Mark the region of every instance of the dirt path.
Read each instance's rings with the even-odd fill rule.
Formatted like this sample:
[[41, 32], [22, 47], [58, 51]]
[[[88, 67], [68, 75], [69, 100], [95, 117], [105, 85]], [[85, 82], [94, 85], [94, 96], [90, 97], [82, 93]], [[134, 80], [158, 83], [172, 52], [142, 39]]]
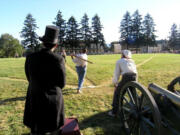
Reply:
[[0, 79], [5, 80], [20, 81], [23, 82], [27, 82], [27, 80], [23, 79], [14, 78], [4, 77], [0, 77]]
[[[7, 77], [0, 77], [0, 80], [5, 80], [14, 81], [27, 82], [28, 84], [28, 81], [24, 79], [11, 78]], [[71, 85], [66, 85], [66, 88], [73, 88], [71, 89], [76, 88], [77, 88], [77, 86]]]
[[[101, 84], [97, 86], [94, 85], [92, 81], [87, 78], [85, 78], [84, 87], [82, 88], [94, 88], [101, 87], [110, 86], [108, 85], [112, 84], [112, 78], [105, 82], [104, 82]], [[12, 78], [6, 77], [0, 77], [0, 79], [5, 80], [19, 81], [23, 82], [27, 82], [27, 80], [23, 79]], [[138, 64], [137, 63], [137, 67], [139, 67], [143, 65], [151, 60], [152, 60], [153, 57], [156, 57], [154, 56], [151, 57], [142, 62]], [[75, 76], [77, 76], [77, 75], [76, 71], [71, 68], [71, 67], [66, 64], [66, 68]], [[70, 88], [74, 89], [78, 87], [74, 85], [66, 85], [65, 89], [66, 88]]]
[[137, 63], [137, 67], [139, 67], [144, 64], [150, 61], [154, 56], [151, 57], [142, 62], [138, 64]]
[[[98, 85], [101, 87], [106, 86], [110, 86], [108, 85], [112, 84], [112, 78], [107, 81], [100, 84], [102, 85]], [[143, 65], [151, 60], [154, 56], [151, 57], [136, 65], [137, 67], [137, 68]]]

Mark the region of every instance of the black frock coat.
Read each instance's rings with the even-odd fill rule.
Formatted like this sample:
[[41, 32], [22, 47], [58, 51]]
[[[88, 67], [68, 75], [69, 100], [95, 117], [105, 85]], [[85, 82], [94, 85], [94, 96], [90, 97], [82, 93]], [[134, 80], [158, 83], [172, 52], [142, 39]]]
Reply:
[[65, 68], [64, 61], [63, 57], [50, 51], [51, 50], [43, 49], [39, 52], [37, 52], [30, 55], [26, 57], [25, 67], [25, 71], [27, 79], [29, 83], [26, 99], [24, 114], [24, 121], [23, 119], [24, 124], [33, 130], [40, 132], [50, 132], [60, 128], [64, 123], [64, 102], [62, 93], [62, 89], [65, 85], [65, 77], [66, 79], [65, 72]]

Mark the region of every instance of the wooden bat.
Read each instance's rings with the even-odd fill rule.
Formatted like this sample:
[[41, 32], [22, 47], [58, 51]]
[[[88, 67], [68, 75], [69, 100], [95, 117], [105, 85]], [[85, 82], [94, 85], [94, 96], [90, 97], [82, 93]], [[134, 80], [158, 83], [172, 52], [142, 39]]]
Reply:
[[75, 57], [82, 60], [87, 62], [91, 64], [95, 64], [94, 63], [88, 60], [86, 60], [82, 58], [75, 55], [72, 55]]

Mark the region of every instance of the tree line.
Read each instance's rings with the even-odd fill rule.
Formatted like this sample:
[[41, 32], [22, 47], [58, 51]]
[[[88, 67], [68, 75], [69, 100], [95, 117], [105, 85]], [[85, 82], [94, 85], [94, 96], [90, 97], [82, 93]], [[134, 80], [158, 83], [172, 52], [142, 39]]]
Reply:
[[[64, 20], [61, 11], [58, 11], [54, 21], [51, 23], [55, 25], [59, 28], [59, 43], [61, 47], [68, 48], [73, 50], [75, 48], [79, 48], [83, 47], [90, 48], [91, 44], [93, 43], [96, 47], [96, 51], [98, 52], [100, 46], [104, 47], [105, 43], [104, 36], [102, 32], [103, 27], [101, 23], [100, 18], [97, 14], [92, 18], [92, 24], [90, 28], [89, 23], [89, 19], [87, 14], [85, 13], [80, 22], [79, 24], [73, 15], [67, 20], [69, 21]], [[28, 14], [24, 22], [24, 26], [21, 32], [20, 31], [22, 39], [23, 37], [22, 43], [23, 47], [31, 51], [35, 51], [39, 50], [41, 46], [40, 45], [37, 34], [35, 32], [38, 27], [36, 23], [36, 21], [31, 14]]]
[[144, 16], [144, 20], [137, 9], [132, 15], [127, 11], [124, 15], [122, 20], [120, 24], [120, 35], [121, 33], [120, 40], [121, 44], [127, 46], [124, 48], [128, 49], [131, 48], [135, 48], [136, 50], [137, 51], [139, 47], [144, 46], [146, 46], [148, 50], [148, 46], [155, 46], [156, 44], [156, 38], [157, 36], [155, 34], [156, 30], [155, 29], [155, 24], [153, 19], [149, 13], [146, 13], [148, 14]]
[[[148, 47], [151, 46], [156, 46], [157, 44], [156, 36], [155, 34], [156, 30], [155, 28], [156, 24], [155, 24], [153, 19], [149, 13], [147, 13], [142, 19], [142, 14], [141, 16], [138, 10], [136, 10], [132, 15], [127, 11], [124, 15], [120, 25], [120, 43], [126, 47], [123, 47], [127, 49], [131, 48], [135, 48], [137, 52], [140, 46], [147, 47], [147, 53], [148, 51]], [[180, 48], [180, 28], [177, 28], [177, 25], [174, 23], [171, 28], [170, 31], [170, 36], [168, 37], [167, 48], [165, 49], [170, 50], [179, 50]], [[166, 41], [165, 39], [164, 41]]]
[[179, 50], [180, 48], [180, 26], [178, 29], [177, 24], [174, 23], [171, 27], [170, 34], [168, 42], [168, 45], [169, 49], [175, 50]]
[[[85, 47], [91, 50], [92, 44], [94, 47], [97, 53], [101, 46], [106, 50], [110, 50], [105, 43], [104, 36], [102, 32], [103, 26], [100, 20], [100, 17], [96, 14], [92, 18], [90, 27], [89, 18], [86, 12], [81, 19], [79, 24], [73, 15], [66, 21], [63, 17], [60, 10], [57, 14], [51, 24], [58, 26], [59, 28], [59, 42], [60, 46], [66, 48], [64, 49], [69, 49], [73, 50], [73, 49]], [[136, 52], [142, 46], [147, 47], [147, 53], [149, 46], [156, 46], [156, 37], [155, 33], [156, 31], [155, 26], [156, 26], [153, 19], [148, 12], [143, 18], [137, 9], [132, 15], [131, 15], [128, 10], [124, 15], [120, 23], [119, 31], [120, 35], [119, 43], [121, 44], [124, 49], [136, 49]], [[0, 57], [18, 57], [23, 56], [24, 52], [29, 53], [40, 50], [42, 46], [40, 42], [39, 43], [39, 38], [36, 32], [38, 28], [36, 21], [31, 14], [27, 14], [27, 15], [24, 21], [24, 25], [20, 33], [20, 34], [23, 39], [20, 44], [18, 39], [15, 38], [11, 35], [7, 33], [1, 35], [0, 40]], [[170, 34], [167, 41], [167, 49], [171, 49], [175, 50], [180, 49], [180, 28], [174, 23], [170, 30]]]

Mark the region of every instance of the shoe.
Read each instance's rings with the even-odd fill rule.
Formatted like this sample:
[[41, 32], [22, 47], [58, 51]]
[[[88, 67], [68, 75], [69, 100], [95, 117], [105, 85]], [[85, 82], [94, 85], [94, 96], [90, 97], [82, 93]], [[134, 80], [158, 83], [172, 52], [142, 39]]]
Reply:
[[111, 111], [109, 111], [108, 114], [109, 116], [113, 117], [117, 116]]
[[83, 92], [81, 90], [77, 90], [78, 95], [79, 94]]

